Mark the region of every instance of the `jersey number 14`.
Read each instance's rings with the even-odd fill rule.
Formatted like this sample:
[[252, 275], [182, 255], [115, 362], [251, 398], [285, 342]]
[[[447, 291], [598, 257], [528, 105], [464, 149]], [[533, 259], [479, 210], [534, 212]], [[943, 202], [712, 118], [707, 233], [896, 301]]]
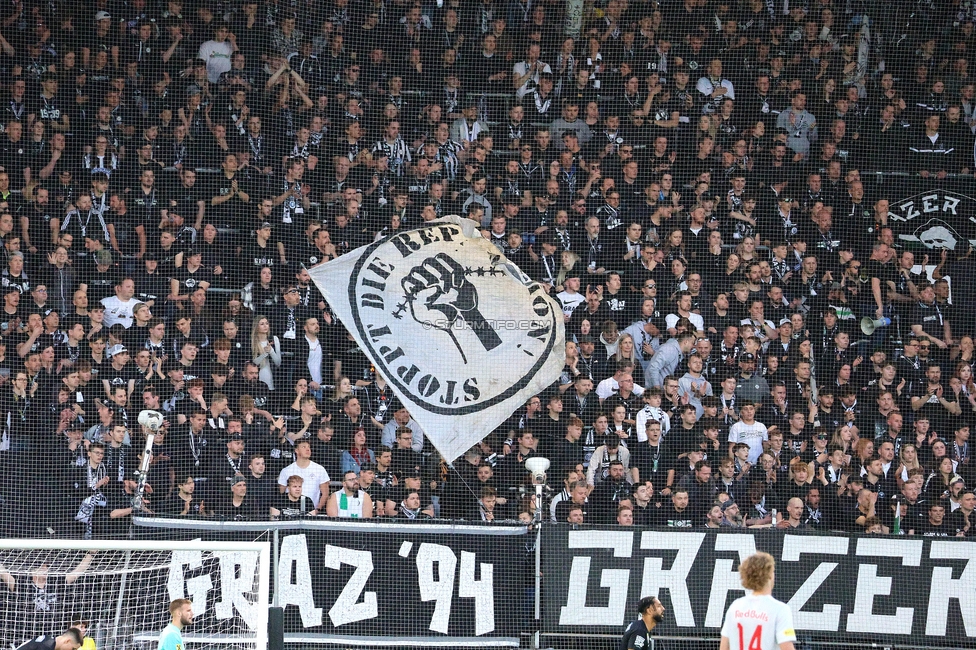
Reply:
[[744, 631], [742, 624], [738, 624], [739, 650], [762, 650], [761, 637], [762, 639], [762, 626], [760, 625], [756, 626], [755, 630], [747, 646], [745, 642]]

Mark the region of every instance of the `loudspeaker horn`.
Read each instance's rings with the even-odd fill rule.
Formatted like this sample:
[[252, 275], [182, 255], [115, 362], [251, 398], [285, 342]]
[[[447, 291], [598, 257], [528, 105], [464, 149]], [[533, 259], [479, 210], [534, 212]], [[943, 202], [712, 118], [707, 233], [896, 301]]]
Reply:
[[860, 322], [860, 328], [863, 334], [870, 336], [876, 329], [889, 326], [892, 322], [890, 318], [873, 319], [868, 317], [863, 317]]

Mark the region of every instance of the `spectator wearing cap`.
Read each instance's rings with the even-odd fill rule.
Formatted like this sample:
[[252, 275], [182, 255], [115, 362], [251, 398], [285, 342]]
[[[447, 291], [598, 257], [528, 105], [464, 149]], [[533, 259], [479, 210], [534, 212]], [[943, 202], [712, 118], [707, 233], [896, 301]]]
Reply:
[[[766, 351], [767, 355], [773, 355], [777, 357], [781, 367], [785, 367], [791, 358], [791, 351], [795, 342], [793, 338], [793, 324], [788, 315], [778, 319], [778, 326], [776, 332], [776, 336], [768, 341]], [[782, 288], [775, 286], [771, 288], [770, 292], [776, 291], [781, 297], [782, 293]], [[772, 311], [786, 311], [777, 309]]]
[[777, 208], [765, 213], [765, 219], [761, 218], [758, 223], [759, 230], [762, 234], [764, 245], [781, 240], [791, 244], [800, 236], [801, 216], [799, 210], [794, 211], [795, 203], [791, 195], [784, 190], [776, 198]]
[[259, 500], [248, 493], [248, 482], [244, 474], [236, 474], [228, 479], [228, 487], [217, 498], [213, 509], [215, 516], [224, 520], [243, 521], [263, 519], [268, 516], [267, 508], [262, 508]]
[[721, 528], [724, 517], [722, 506], [718, 504], [713, 504], [708, 510], [705, 517], [704, 526], [706, 528], [716, 529]]
[[630, 499], [631, 487], [626, 477], [626, 470], [621, 460], [612, 460], [609, 465], [606, 478], [598, 483], [591, 492], [588, 501], [593, 523], [612, 524], [615, 520], [615, 516], [621, 501]]
[[254, 237], [246, 243], [240, 257], [241, 267], [239, 271], [243, 282], [258, 281], [261, 269], [267, 267], [273, 270], [283, 260], [285, 247], [283, 242], [278, 241], [273, 234], [273, 225], [268, 221], [263, 221], [255, 228]]
[[719, 499], [720, 503], [719, 507], [722, 513], [722, 517], [720, 525], [723, 527], [740, 528], [744, 528], [745, 526], [741, 512], [739, 507], [735, 500], [726, 495], [723, 501], [723, 495], [719, 495]]
[[280, 381], [286, 385], [293, 385], [296, 368], [300, 360], [297, 355], [299, 348], [298, 340], [303, 331], [303, 324], [309, 311], [301, 302], [300, 292], [295, 282], [288, 282], [283, 285], [281, 290], [282, 298], [270, 312], [271, 330], [279, 336], [280, 350], [283, 357], [280, 374]]
[[[607, 368], [608, 364], [605, 347], [601, 345], [599, 351], [597, 350], [596, 339], [592, 334], [585, 333], [578, 337], [579, 354], [576, 367], [580, 374], [587, 377], [596, 385], [610, 374]], [[592, 302], [595, 292], [591, 292], [587, 302]], [[577, 313], [583, 310], [577, 310]]]
[[736, 400], [749, 401], [757, 405], [761, 406], [764, 401], [768, 402], [770, 398], [770, 388], [765, 378], [756, 373], [757, 360], [756, 355], [750, 352], [744, 352], [738, 357], [739, 373], [736, 379], [737, 383], [735, 391]]
[[730, 454], [734, 446], [738, 443], [749, 445], [749, 454], [747, 459], [751, 466], [758, 462], [760, 455], [763, 451], [763, 442], [769, 439], [766, 426], [761, 422], [756, 421], [756, 405], [752, 402], [743, 398], [740, 404], [739, 421], [732, 425], [729, 431], [729, 442]]
[[125, 388], [127, 396], [133, 393], [138, 378], [138, 369], [129, 364], [131, 356], [127, 348], [121, 344], [115, 344], [105, 352], [111, 362], [99, 373], [107, 398], [111, 398], [116, 388]]
[[966, 486], [965, 480], [961, 475], [956, 475], [950, 480], [948, 492], [945, 500], [947, 509], [947, 514], [954, 512], [960, 507], [960, 502], [961, 496]]
[[[524, 245], [523, 234], [516, 230], [509, 230], [506, 236], [507, 244], [505, 250], [505, 254], [508, 259], [517, 266], [522, 269], [529, 269], [532, 264], [528, 245]], [[528, 232], [526, 236], [533, 237]]]
[[564, 317], [564, 321], [568, 322], [571, 318], [576, 308], [585, 302], [586, 298], [579, 290], [581, 283], [579, 271], [570, 270], [565, 273], [562, 284], [563, 289], [556, 296], [562, 307]]
[[[224, 454], [214, 453], [209, 460], [208, 474], [209, 478], [216, 485], [220, 485], [214, 489], [219, 493], [224, 491], [224, 485], [232, 485], [235, 478], [248, 472], [249, 459], [245, 451], [245, 440], [243, 434], [239, 432], [226, 435], [225, 442], [226, 449]], [[216, 439], [216, 433], [211, 432]]]

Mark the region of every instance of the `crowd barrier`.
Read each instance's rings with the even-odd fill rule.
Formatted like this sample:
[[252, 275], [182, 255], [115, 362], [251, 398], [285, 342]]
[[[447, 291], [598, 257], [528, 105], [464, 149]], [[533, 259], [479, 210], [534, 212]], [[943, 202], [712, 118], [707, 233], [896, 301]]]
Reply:
[[[965, 539], [824, 534], [793, 534], [770, 530], [720, 531], [545, 525], [540, 529], [513, 524], [485, 525], [443, 522], [356, 522], [333, 520], [307, 520], [291, 522], [217, 522], [148, 518], [136, 520], [138, 538], [177, 540], [191, 535], [204, 539], [245, 541], [273, 535], [273, 602], [284, 608], [286, 643], [421, 646], [516, 646], [535, 633], [542, 646], [568, 647], [619, 637], [642, 595], [658, 595], [668, 611], [656, 634], [678, 640], [715, 640], [728, 604], [743, 594], [737, 571], [738, 562], [757, 550], [769, 551], [777, 560], [775, 596], [790, 605], [801, 643], [948, 648], [976, 645], [976, 544]], [[190, 593], [201, 584], [200, 566], [192, 570], [186, 557], [171, 568], [170, 592], [174, 584]], [[219, 572], [203, 582], [218, 590]]]

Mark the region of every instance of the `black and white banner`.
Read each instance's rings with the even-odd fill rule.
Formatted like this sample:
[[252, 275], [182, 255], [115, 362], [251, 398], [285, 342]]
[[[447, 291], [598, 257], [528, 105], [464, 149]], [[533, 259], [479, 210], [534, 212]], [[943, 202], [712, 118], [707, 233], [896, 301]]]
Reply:
[[792, 607], [795, 627], [801, 639], [821, 639], [855, 644], [864, 643], [970, 647], [976, 642], [976, 543], [952, 538], [783, 534], [776, 531], [721, 532], [626, 529], [572, 529], [567, 526], [549, 526], [543, 531], [544, 632], [548, 634], [620, 634], [627, 623], [636, 617], [635, 606], [640, 597], [656, 594], [667, 607], [666, 620], [657, 630], [661, 635], [716, 637], [729, 603], [743, 595], [737, 568], [740, 561], [757, 550], [770, 552], [777, 560], [775, 596]]
[[479, 232], [477, 223], [453, 215], [420, 228], [397, 233], [311, 269], [310, 274], [326, 300], [356, 341], [444, 458], [450, 462], [490, 433], [529, 398], [556, 382], [565, 362], [562, 308], [539, 284], [531, 280]]
[[[284, 609], [286, 643], [348, 643], [355, 646], [377, 637], [389, 637], [384, 645], [518, 645], [518, 637], [532, 614], [532, 600], [526, 589], [533, 579], [526, 567], [529, 539], [523, 526], [460, 526], [429, 524], [306, 522], [280, 526], [276, 569], [277, 581], [270, 584], [278, 605]], [[221, 619], [212, 603], [232, 601], [242, 591], [235, 582], [224, 577], [220, 563], [201, 563], [191, 554], [176, 551], [167, 583], [169, 596], [193, 598], [196, 629], [207, 629], [211, 618]], [[207, 522], [199, 522], [198, 530], [136, 527], [141, 538], [183, 540], [189, 535], [212, 541], [268, 539], [270, 532], [248, 525], [238, 532]], [[151, 526], [167, 526], [167, 520], [151, 520]], [[169, 525], [187, 523], [168, 520]]]
[[964, 253], [967, 241], [976, 245], [976, 199], [959, 192], [939, 187], [935, 187], [900, 200], [892, 200], [889, 205], [888, 224], [902, 245], [919, 245], [929, 249], [946, 249], [953, 250], [958, 247]]

